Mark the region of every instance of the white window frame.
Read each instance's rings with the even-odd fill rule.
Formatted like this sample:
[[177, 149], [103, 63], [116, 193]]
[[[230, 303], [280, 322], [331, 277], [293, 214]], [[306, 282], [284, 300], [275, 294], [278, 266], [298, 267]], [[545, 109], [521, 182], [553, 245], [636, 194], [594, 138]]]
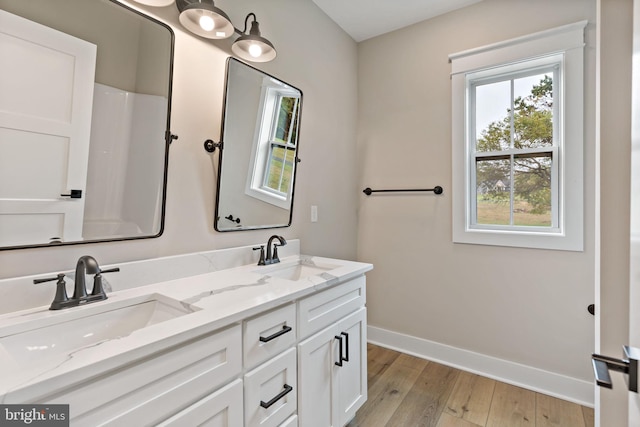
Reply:
[[[273, 190], [265, 185], [272, 145], [272, 138], [275, 133], [274, 125], [279, 106], [279, 99], [283, 97], [291, 97], [298, 98], [297, 113], [299, 115], [301, 104], [301, 95], [298, 91], [273, 80], [269, 77], [264, 77], [254, 139], [249, 169], [245, 187], [245, 194], [283, 209], [290, 209], [292, 193], [291, 188], [286, 194]], [[292, 174], [295, 175], [296, 165], [294, 161]]]
[[[453, 242], [460, 243], [578, 251], [583, 251], [583, 204], [583, 101], [584, 83], [583, 70], [584, 30], [587, 20], [483, 47], [449, 55], [452, 69], [452, 175]], [[470, 86], [475, 81], [537, 69], [548, 69], [556, 66], [554, 73], [554, 146], [544, 150], [553, 152], [552, 187], [556, 183], [552, 196], [554, 222], [550, 227], [489, 226], [476, 224], [475, 215], [476, 188], [475, 183], [475, 139], [473, 117], [469, 113], [473, 107]]]

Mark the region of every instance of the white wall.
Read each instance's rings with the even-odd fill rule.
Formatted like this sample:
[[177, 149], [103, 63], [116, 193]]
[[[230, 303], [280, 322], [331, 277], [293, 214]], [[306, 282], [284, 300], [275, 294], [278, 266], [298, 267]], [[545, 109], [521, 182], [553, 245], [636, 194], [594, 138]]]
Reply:
[[[301, 238], [303, 253], [352, 259], [356, 257], [356, 146], [356, 96], [357, 58], [355, 42], [317, 8], [311, 0], [251, 0], [236, 2], [227, 0], [215, 3], [228, 12], [236, 26], [243, 26], [245, 14], [253, 10], [257, 15], [264, 35], [276, 45], [278, 56], [273, 62], [258, 66], [267, 72], [293, 84], [305, 93], [300, 134], [300, 155], [302, 162], [299, 166], [292, 227], [274, 230], [217, 233], [213, 229], [215, 190], [215, 174], [211, 156], [202, 149], [205, 139], [219, 140], [226, 58], [230, 53], [230, 41], [212, 42], [195, 37], [180, 28], [175, 7], [155, 8], [132, 4], [137, 8], [146, 10], [172, 26], [176, 34], [171, 130], [180, 137], [172, 145], [169, 159], [167, 207], [164, 235], [157, 239], [22, 250], [0, 251], [0, 278], [72, 269], [79, 255], [92, 254], [102, 265], [175, 254], [254, 244], [265, 241], [274, 231], [286, 238]], [[310, 224], [309, 213], [311, 204], [319, 206], [319, 222]]]
[[[481, 358], [487, 356], [531, 367], [576, 380], [583, 393], [569, 398], [591, 400], [592, 377], [590, 359], [594, 344], [594, 319], [585, 308], [594, 300], [595, 148], [594, 136], [595, 38], [595, 0], [486, 0], [475, 5], [360, 43], [358, 50], [359, 68], [358, 145], [361, 188], [407, 188], [444, 186], [444, 195], [415, 194], [359, 196], [358, 259], [376, 265], [368, 277], [369, 322], [371, 326], [417, 338], [434, 347], [450, 346]], [[586, 56], [585, 136], [585, 252], [569, 252], [456, 244], [452, 243], [451, 204], [451, 94], [449, 54], [578, 21], [588, 19]]]

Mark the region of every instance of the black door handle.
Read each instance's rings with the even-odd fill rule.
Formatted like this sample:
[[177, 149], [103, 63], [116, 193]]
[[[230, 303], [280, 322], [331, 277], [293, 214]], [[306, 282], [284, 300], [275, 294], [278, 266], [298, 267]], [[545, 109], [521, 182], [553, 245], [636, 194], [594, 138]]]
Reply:
[[72, 189], [71, 191], [70, 189], [70, 194], [62, 194], [59, 196], [64, 197], [68, 197], [73, 199], [77, 199], [82, 198], [82, 190]]
[[608, 370], [618, 371], [628, 375], [628, 385], [629, 391], [638, 393], [638, 359], [640, 359], [640, 350], [629, 346], [623, 346], [624, 359], [619, 359], [592, 353], [592, 363], [597, 386], [612, 388], [612, 381]]

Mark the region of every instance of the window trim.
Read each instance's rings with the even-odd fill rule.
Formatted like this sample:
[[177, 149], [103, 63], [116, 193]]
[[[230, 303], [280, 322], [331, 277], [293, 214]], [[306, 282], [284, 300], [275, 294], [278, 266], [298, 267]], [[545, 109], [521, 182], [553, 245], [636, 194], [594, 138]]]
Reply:
[[[462, 243], [562, 250], [582, 251], [584, 246], [583, 227], [584, 220], [583, 171], [583, 155], [584, 30], [587, 20], [486, 46], [450, 55], [452, 87], [452, 188], [453, 242]], [[560, 84], [561, 96], [562, 104], [557, 106], [561, 124], [557, 130], [560, 144], [557, 148], [558, 176], [558, 229], [531, 227], [485, 227], [471, 226], [472, 212], [471, 191], [475, 197], [475, 190], [471, 185], [471, 157], [470, 143], [475, 141], [475, 136], [470, 136], [470, 121], [468, 105], [470, 99], [469, 86], [469, 76], [476, 80], [494, 75], [503, 71], [508, 73], [552, 63], [554, 58], [561, 58], [559, 74]]]

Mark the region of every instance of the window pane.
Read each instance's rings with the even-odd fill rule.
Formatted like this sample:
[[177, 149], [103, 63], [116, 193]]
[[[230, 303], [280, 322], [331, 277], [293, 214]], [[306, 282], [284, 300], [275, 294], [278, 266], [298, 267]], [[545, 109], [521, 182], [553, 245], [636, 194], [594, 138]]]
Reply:
[[477, 224], [498, 225], [510, 225], [511, 221], [510, 206], [511, 201], [510, 192], [510, 160], [506, 159], [488, 160], [477, 159], [476, 164], [476, 216]]
[[552, 226], [551, 191], [551, 173], [552, 157], [551, 153], [539, 153], [528, 156], [514, 156], [514, 225], [527, 226]]
[[481, 152], [505, 150], [511, 147], [510, 134], [511, 82], [508, 80], [479, 86], [477, 86], [475, 90], [476, 151]]
[[553, 89], [553, 75], [550, 73], [514, 79], [514, 126], [515, 130], [514, 141], [514, 149], [527, 148], [548, 147], [553, 145]]
[[295, 149], [274, 145], [271, 152], [269, 163], [267, 179], [265, 186], [280, 193], [287, 194], [290, 188], [293, 172], [293, 168], [295, 157]]
[[289, 143], [290, 139], [290, 133], [292, 130], [292, 122], [297, 109], [297, 102], [298, 98], [290, 97], [282, 97], [281, 100], [276, 124], [275, 139], [277, 141], [285, 143]]

